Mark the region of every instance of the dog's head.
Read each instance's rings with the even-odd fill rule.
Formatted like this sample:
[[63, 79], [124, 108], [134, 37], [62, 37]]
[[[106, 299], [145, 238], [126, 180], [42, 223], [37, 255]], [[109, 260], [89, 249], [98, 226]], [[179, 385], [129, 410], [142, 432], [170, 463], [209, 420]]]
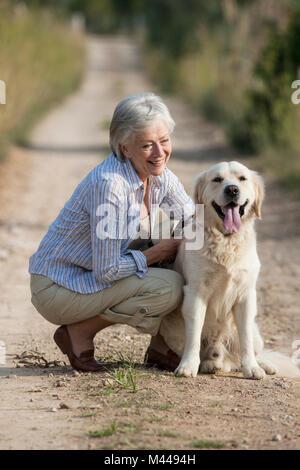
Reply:
[[255, 172], [250, 170], [246, 167], [238, 162], [221, 162], [203, 172], [196, 177], [194, 189], [194, 200], [196, 204], [204, 204], [205, 208], [205, 224], [217, 228], [224, 233], [231, 233], [238, 232], [244, 223], [254, 217], [261, 218], [261, 206], [264, 195], [264, 188], [262, 178]]

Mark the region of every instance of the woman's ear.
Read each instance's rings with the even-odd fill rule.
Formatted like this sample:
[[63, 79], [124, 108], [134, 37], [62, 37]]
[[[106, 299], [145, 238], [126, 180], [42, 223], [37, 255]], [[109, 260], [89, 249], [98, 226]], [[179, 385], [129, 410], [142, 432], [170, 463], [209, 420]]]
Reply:
[[122, 153], [125, 157], [130, 158], [130, 155], [129, 154], [127, 145], [120, 144], [119, 146]]
[[261, 217], [261, 208], [264, 197], [264, 183], [262, 177], [255, 172], [252, 172], [253, 182], [255, 194], [255, 197], [253, 207], [254, 211], [256, 215], [259, 220]]
[[197, 175], [194, 181], [193, 198], [195, 204], [202, 204], [203, 202], [202, 198], [203, 194], [206, 184], [206, 179], [207, 171], [205, 171]]

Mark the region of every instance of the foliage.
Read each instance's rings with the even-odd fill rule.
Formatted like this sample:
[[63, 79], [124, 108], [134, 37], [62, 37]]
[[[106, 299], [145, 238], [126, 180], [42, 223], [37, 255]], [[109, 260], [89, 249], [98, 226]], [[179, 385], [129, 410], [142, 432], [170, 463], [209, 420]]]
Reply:
[[293, 139], [289, 130], [293, 129], [297, 132], [293, 123], [296, 119], [295, 107], [291, 102], [291, 83], [296, 79], [300, 60], [300, 50], [298, 44], [300, 33], [300, 10], [296, 10], [290, 20], [284, 32], [278, 32], [277, 27], [270, 28], [267, 41], [253, 69], [253, 76], [256, 80], [257, 86], [245, 91], [247, 102], [240, 122], [240, 126], [236, 127], [232, 137], [234, 142], [254, 151], [261, 151], [270, 144], [284, 147], [293, 145]]
[[32, 7], [49, 7], [62, 17], [79, 12], [85, 17], [88, 30], [95, 33], [138, 33], [144, 40], [146, 64], [150, 76], [164, 91], [181, 95], [194, 107], [209, 118], [223, 125], [231, 144], [246, 153], [266, 153], [272, 148], [284, 166], [295, 172], [295, 176], [288, 181], [297, 181], [300, 148], [299, 127], [299, 111], [291, 101], [291, 83], [298, 78], [298, 68], [300, 64], [300, 49], [297, 44], [300, 36], [300, 13], [299, 0], [184, 0], [26, 0], [26, 4]]
[[5, 105], [1, 105], [0, 124], [0, 134], [3, 147], [10, 141], [21, 141], [25, 139], [29, 130], [43, 112], [72, 90], [78, 85], [82, 71], [84, 49], [82, 38], [69, 32], [63, 24], [56, 20], [47, 12], [32, 12], [22, 8], [12, 8], [6, 3], [2, 3], [0, 7], [0, 68], [1, 78], [6, 84], [7, 96]]

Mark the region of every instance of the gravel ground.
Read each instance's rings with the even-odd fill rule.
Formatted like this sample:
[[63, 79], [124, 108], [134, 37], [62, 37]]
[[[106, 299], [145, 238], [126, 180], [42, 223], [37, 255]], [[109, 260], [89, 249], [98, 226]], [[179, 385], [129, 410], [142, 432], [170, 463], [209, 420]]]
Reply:
[[[196, 379], [177, 378], [171, 373], [142, 367], [143, 359], [150, 338], [125, 325], [114, 325], [97, 336], [95, 343], [97, 354], [100, 358], [123, 362], [117, 371], [94, 374], [74, 372], [51, 339], [56, 327], [39, 316], [30, 302], [28, 258], [37, 248], [48, 227], [82, 178], [108, 154], [108, 124], [117, 101], [128, 94], [143, 91], [156, 91], [145, 76], [141, 52], [135, 43], [124, 37], [88, 37], [89, 55], [85, 78], [80, 90], [42, 120], [33, 131], [28, 148], [12, 148], [5, 163], [1, 165], [0, 188], [0, 285], [1, 339], [6, 345], [6, 364], [0, 366], [1, 404], [0, 449], [198, 449], [203, 448], [248, 449], [296, 449], [300, 447], [299, 400], [300, 380], [271, 376], [262, 381], [244, 380], [240, 374], [199, 375]], [[291, 355], [293, 341], [300, 340], [299, 310], [300, 238], [300, 205], [280, 189], [271, 175], [263, 174], [266, 184], [266, 199], [263, 209], [263, 220], [258, 223], [258, 249], [262, 265], [258, 286], [259, 324], [267, 347]], [[192, 179], [200, 171], [218, 161], [236, 159], [257, 170], [261, 167], [254, 157], [241, 157], [228, 148], [222, 131], [196, 115], [177, 98], [166, 96], [166, 100], [177, 124], [173, 140], [174, 150], [169, 166], [180, 178], [189, 192]]]

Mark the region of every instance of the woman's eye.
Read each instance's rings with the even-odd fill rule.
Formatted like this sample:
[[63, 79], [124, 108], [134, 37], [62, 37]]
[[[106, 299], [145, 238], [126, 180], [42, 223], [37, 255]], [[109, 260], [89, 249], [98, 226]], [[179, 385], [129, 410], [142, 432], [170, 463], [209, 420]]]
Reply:
[[223, 178], [219, 177], [216, 177], [211, 181], [219, 183], [223, 181]]
[[246, 177], [242, 176], [240, 176], [239, 179], [241, 181], [245, 181], [248, 179]]
[[147, 149], [151, 147], [151, 144], [147, 144], [142, 147], [145, 149]]

